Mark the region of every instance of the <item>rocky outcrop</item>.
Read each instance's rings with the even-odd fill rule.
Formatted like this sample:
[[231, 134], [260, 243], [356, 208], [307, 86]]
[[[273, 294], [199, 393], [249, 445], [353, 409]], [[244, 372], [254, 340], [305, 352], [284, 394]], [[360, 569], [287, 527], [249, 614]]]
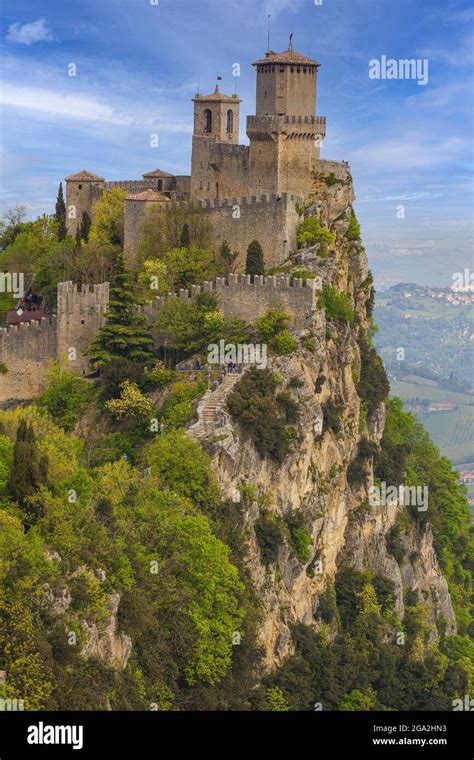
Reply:
[[[235, 501], [240, 498], [247, 539], [246, 553], [248, 567], [263, 608], [261, 639], [265, 649], [267, 668], [275, 667], [292, 649], [291, 624], [301, 622], [318, 627], [317, 612], [320, 595], [334, 579], [340, 567], [366, 568], [394, 582], [398, 618], [403, 619], [405, 589], [417, 590], [429, 611], [433, 625], [444, 618], [449, 633], [455, 632], [456, 624], [446, 582], [437, 561], [430, 528], [416, 530], [412, 527], [403, 533], [404, 559], [400, 564], [387, 552], [386, 537], [404, 506], [369, 506], [368, 494], [373, 482], [372, 460], [368, 460], [364, 481], [356, 487], [348, 481], [348, 467], [355, 458], [362, 436], [378, 446], [382, 436], [385, 422], [385, 407], [381, 403], [367, 420], [363, 419], [357, 387], [361, 364], [360, 337], [367, 337], [370, 325], [365, 306], [370, 294], [370, 282], [366, 255], [361, 243], [346, 238], [354, 195], [351, 178], [348, 172], [345, 180], [328, 185], [323, 177], [314, 177], [314, 191], [308, 201], [305, 214], [316, 213], [336, 237], [334, 242], [299, 251], [292, 262], [295, 271], [303, 269], [313, 271], [321, 280], [349, 297], [355, 313], [355, 323], [327, 321], [323, 308], [316, 311], [313, 330], [298, 334], [300, 348], [288, 357], [270, 359], [269, 368], [279, 376], [281, 388], [290, 392], [300, 407], [297, 437], [283, 464], [261, 457], [244, 431], [234, 424], [221, 403], [218, 419], [208, 419], [206, 429], [200, 428], [200, 441], [210, 456], [224, 496]], [[254, 527], [263, 509], [270, 510], [283, 521], [295, 513], [302, 515], [311, 540], [311, 552], [306, 562], [298, 558], [287, 542], [280, 548], [277, 562], [267, 566], [263, 565]], [[329, 399], [340, 411], [340, 427], [338, 431], [322, 425], [325, 404]], [[253, 487], [254, 498], [245, 498], [249, 485]]]
[[124, 633], [119, 631], [118, 620], [117, 616], [121, 597], [118, 593], [112, 591], [108, 605], [109, 616], [100, 624], [95, 623], [91, 624], [84, 621], [83, 625], [87, 635], [87, 640], [82, 651], [82, 656], [87, 659], [91, 657], [96, 657], [100, 659], [108, 666], [124, 669], [130, 656], [132, 647], [132, 640]]

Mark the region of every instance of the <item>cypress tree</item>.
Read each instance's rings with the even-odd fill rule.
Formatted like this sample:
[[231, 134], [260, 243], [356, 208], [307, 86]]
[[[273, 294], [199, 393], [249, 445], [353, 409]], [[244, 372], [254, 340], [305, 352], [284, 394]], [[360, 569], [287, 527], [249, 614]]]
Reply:
[[190, 232], [188, 223], [184, 223], [182, 230], [180, 241], [180, 247], [183, 248], [187, 248], [189, 247], [191, 243]]
[[103, 366], [117, 359], [126, 359], [143, 366], [155, 359], [152, 350], [153, 340], [148, 330], [146, 317], [138, 312], [139, 302], [133, 290], [128, 273], [126, 269], [122, 252], [118, 252], [116, 256], [108, 310], [105, 323], [88, 349], [88, 354], [92, 362], [97, 363]]
[[13, 452], [13, 461], [7, 486], [9, 494], [22, 508], [28, 508], [27, 499], [37, 493], [42, 484], [46, 484], [48, 464], [46, 457], [41, 457], [32, 425], [28, 425], [24, 419], [20, 419], [17, 430], [17, 434]]
[[66, 205], [64, 199], [62, 183], [60, 183], [55, 207], [55, 216], [58, 223], [58, 241], [62, 241], [66, 237], [67, 233], [66, 216]]
[[247, 250], [246, 267], [246, 273], [252, 275], [264, 275], [264, 259], [262, 247], [258, 241], [255, 240], [250, 243]]
[[80, 229], [80, 239], [88, 242], [89, 236], [91, 225], [91, 219], [89, 215], [86, 211], [83, 211], [81, 220]]

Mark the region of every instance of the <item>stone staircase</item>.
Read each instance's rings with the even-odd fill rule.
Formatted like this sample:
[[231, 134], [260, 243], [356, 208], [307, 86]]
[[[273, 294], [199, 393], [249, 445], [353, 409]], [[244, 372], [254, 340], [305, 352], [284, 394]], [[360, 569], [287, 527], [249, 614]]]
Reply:
[[211, 395], [203, 410], [202, 417], [202, 422], [205, 427], [215, 424], [217, 420], [217, 412], [223, 405], [227, 396], [241, 376], [242, 375], [237, 374], [227, 374], [223, 381], [215, 391]]
[[213, 391], [208, 391], [202, 401], [200, 407], [198, 407], [198, 421], [193, 425], [187, 431], [190, 436], [198, 439], [204, 436], [212, 430], [219, 426], [219, 413], [224, 407], [227, 396], [241, 377], [243, 373], [227, 374], [217, 388]]

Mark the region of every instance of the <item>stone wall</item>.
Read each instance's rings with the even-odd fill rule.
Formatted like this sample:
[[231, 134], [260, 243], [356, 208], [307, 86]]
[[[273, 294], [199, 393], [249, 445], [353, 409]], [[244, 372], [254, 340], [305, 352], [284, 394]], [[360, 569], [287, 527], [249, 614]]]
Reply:
[[[219, 200], [203, 200], [200, 204], [204, 212], [209, 215], [215, 248], [218, 249], [223, 241], [227, 240], [232, 250], [240, 253], [235, 265], [236, 270], [244, 271], [248, 246], [256, 238], [262, 246], [267, 268], [278, 265], [286, 259], [291, 251], [296, 250], [296, 233], [300, 219], [296, 210], [296, 204], [303, 205], [303, 199], [293, 195], [283, 194], [279, 197], [275, 194]], [[125, 213], [124, 246], [126, 258], [130, 266], [134, 263], [143, 234], [146, 213], [151, 207], [156, 208], [157, 204], [128, 200], [125, 204]]]
[[[104, 316], [107, 310], [109, 298], [109, 283], [94, 285], [92, 289], [85, 285], [79, 290], [77, 285], [70, 282], [58, 283], [57, 336], [57, 349], [56, 354], [58, 358], [65, 357], [68, 361], [70, 368], [82, 374], [86, 374], [90, 368], [84, 352], [104, 322]], [[75, 348], [75, 359], [74, 353], [70, 350]]]
[[196, 137], [193, 137], [191, 191], [194, 197], [201, 199], [214, 199], [250, 195], [249, 174], [249, 147], [218, 142], [211, 138]]
[[55, 315], [49, 319], [44, 317], [40, 320], [34, 320], [30, 322], [23, 322], [0, 329], [0, 363], [7, 369], [5, 373], [0, 374], [0, 403], [12, 399], [30, 399], [46, 388], [48, 370], [57, 352], [57, 321]]
[[238, 317], [250, 324], [263, 315], [272, 307], [281, 307], [290, 315], [290, 330], [299, 331], [313, 328], [316, 311], [318, 294], [314, 280], [294, 279], [290, 285], [290, 277], [285, 276], [255, 277], [252, 283], [250, 275], [229, 274], [228, 278], [218, 278], [213, 282], [206, 282], [201, 286], [194, 286], [190, 289], [181, 289], [178, 295], [172, 293], [167, 297], [158, 297], [143, 307], [143, 311], [151, 325], [168, 297], [177, 297], [187, 300], [203, 292], [213, 293], [219, 298], [219, 308], [227, 319]]

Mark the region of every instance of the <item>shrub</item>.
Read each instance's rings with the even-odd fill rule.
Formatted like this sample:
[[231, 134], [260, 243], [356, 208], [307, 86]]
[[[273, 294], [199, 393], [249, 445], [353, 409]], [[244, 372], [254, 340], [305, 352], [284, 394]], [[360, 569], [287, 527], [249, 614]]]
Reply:
[[50, 369], [48, 375], [48, 388], [37, 400], [38, 407], [45, 409], [64, 430], [68, 431], [72, 429], [78, 421], [85, 406], [92, 397], [93, 391], [91, 384], [61, 364], [55, 364]]
[[334, 242], [336, 236], [320, 225], [319, 218], [315, 216], [309, 216], [301, 222], [298, 228], [297, 235], [297, 241], [298, 247], [309, 246], [325, 242]]
[[377, 597], [377, 599], [381, 607], [383, 612], [388, 612], [394, 608], [396, 598], [394, 582], [388, 578], [381, 576], [374, 576], [372, 581]]
[[322, 374], [320, 375], [319, 375], [315, 382], [315, 386], [314, 387], [317, 394], [321, 393], [323, 386], [326, 381], [326, 377]]
[[121, 420], [128, 417], [132, 422], [142, 422], [151, 420], [153, 413], [153, 404], [147, 397], [143, 395], [137, 385], [129, 380], [125, 380], [120, 387], [120, 398], [107, 401], [105, 405], [107, 409], [116, 419]]
[[284, 330], [273, 338], [270, 344], [270, 348], [279, 355], [288, 355], [294, 352], [298, 346], [298, 342], [288, 330]]
[[337, 183], [338, 181], [333, 171], [325, 178], [325, 184], [329, 187], [330, 187]]
[[287, 329], [290, 319], [289, 315], [280, 308], [271, 307], [264, 316], [255, 321], [254, 326], [258, 332], [262, 341], [269, 342], [277, 335]]
[[330, 430], [337, 435], [342, 429], [342, 406], [335, 403], [330, 397], [323, 407], [323, 421], [325, 429]]
[[387, 551], [400, 565], [405, 555], [405, 551], [401, 539], [401, 532], [400, 527], [395, 524], [390, 529], [386, 535], [385, 539]]
[[227, 402], [227, 407], [233, 419], [241, 425], [245, 434], [249, 436], [258, 452], [263, 457], [267, 454], [279, 462], [283, 461], [288, 451], [291, 439], [291, 427], [287, 427], [296, 419], [295, 402], [291, 403], [288, 393], [275, 396], [275, 392], [278, 385], [274, 375], [268, 370], [259, 370], [252, 367], [237, 383], [234, 389], [229, 395]]
[[206, 390], [206, 383], [204, 379], [200, 379], [194, 382], [185, 381], [178, 381], [173, 383], [160, 411], [160, 416], [165, 423], [167, 428], [174, 428], [182, 426], [187, 422], [193, 419], [195, 415], [195, 406], [194, 402], [204, 394]]
[[354, 212], [351, 208], [351, 213], [349, 219], [349, 227], [345, 235], [346, 238], [351, 241], [361, 241], [361, 234], [360, 225]]
[[389, 393], [389, 385], [385, 370], [381, 359], [374, 348], [369, 346], [366, 340], [362, 339], [359, 343], [361, 358], [361, 365], [360, 380], [357, 389], [360, 398], [364, 400], [367, 406], [367, 412], [369, 416], [374, 413], [379, 404], [387, 398]]
[[273, 564], [277, 561], [280, 548], [284, 545], [285, 542], [283, 526], [281, 521], [277, 516], [270, 512], [263, 512], [255, 523], [255, 532], [262, 562], [266, 566]]
[[362, 438], [359, 442], [356, 456], [349, 466], [347, 473], [347, 478], [350, 483], [359, 483], [364, 481], [366, 474], [366, 462], [377, 454], [378, 448], [375, 443], [366, 438]]
[[304, 387], [304, 382], [302, 379], [295, 375], [290, 380], [288, 384], [288, 387], [295, 390]]
[[329, 585], [320, 597], [319, 600], [318, 612], [322, 621], [327, 624], [331, 624], [337, 616], [337, 605], [335, 589], [333, 585]]
[[328, 319], [347, 322], [353, 327], [355, 320], [353, 308], [351, 303], [347, 294], [338, 292], [334, 287], [328, 285], [324, 285], [318, 300], [318, 304], [320, 308], [325, 308], [326, 312], [326, 316]]
[[285, 520], [289, 532], [290, 544], [297, 557], [304, 563], [308, 562], [310, 556], [311, 538], [305, 527], [302, 512], [293, 512], [288, 515]]

